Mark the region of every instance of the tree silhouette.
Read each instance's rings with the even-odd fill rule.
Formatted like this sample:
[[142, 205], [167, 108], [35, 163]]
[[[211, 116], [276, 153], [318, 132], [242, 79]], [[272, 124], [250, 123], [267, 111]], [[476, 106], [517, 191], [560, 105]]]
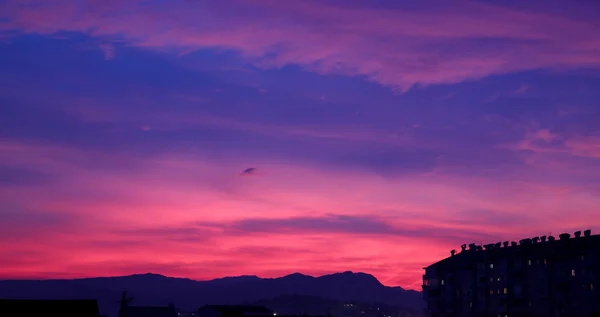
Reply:
[[125, 289], [122, 293], [122, 297], [120, 301], [119, 302], [120, 304], [119, 317], [125, 317], [125, 311], [126, 309], [133, 300], [135, 298], [131, 297], [127, 297], [127, 292]]

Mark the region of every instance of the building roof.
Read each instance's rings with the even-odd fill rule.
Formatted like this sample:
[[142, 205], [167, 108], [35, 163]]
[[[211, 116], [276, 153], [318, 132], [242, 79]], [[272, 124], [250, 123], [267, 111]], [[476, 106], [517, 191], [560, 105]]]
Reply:
[[93, 299], [87, 300], [40, 300], [18, 299], [0, 299], [0, 315], [7, 317], [20, 317], [39, 316], [46, 315], [44, 316], [79, 317], [98, 317], [99, 313], [97, 300]]
[[442, 268], [447, 266], [452, 267], [464, 264], [482, 261], [511, 258], [521, 255], [533, 256], [543, 254], [549, 256], [562, 257], [581, 252], [585, 250], [600, 250], [600, 235], [595, 235], [572, 237], [568, 234], [563, 234], [559, 235], [560, 239], [555, 239], [546, 236], [522, 239], [518, 244], [514, 242], [509, 243], [508, 241], [502, 243], [486, 244], [482, 246], [472, 244], [466, 249], [454, 255], [439, 261], [425, 268], [426, 270], [432, 268]]
[[207, 305], [202, 308], [206, 308], [223, 313], [241, 312], [245, 313], [262, 314], [267, 314], [272, 315], [273, 313], [271, 310], [263, 306], [255, 305]]
[[129, 306], [125, 309], [124, 316], [127, 317], [177, 317], [177, 312], [174, 306]]

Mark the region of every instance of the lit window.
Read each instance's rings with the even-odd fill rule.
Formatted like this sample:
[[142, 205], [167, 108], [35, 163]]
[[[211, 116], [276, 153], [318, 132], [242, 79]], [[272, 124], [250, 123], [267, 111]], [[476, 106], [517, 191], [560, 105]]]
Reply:
[[532, 261], [530, 260], [528, 260], [528, 265], [531, 265], [532, 263]]
[[473, 302], [470, 302], [470, 307], [473, 307]]
[[501, 278], [499, 277], [498, 276], [497, 281], [501, 281]]
[[442, 278], [441, 283], [442, 286], [443, 284], [444, 286], [445, 282]]
[[505, 288], [503, 290], [505, 295], [506, 293], [507, 295], [507, 288]]
[[585, 258], [585, 257], [583, 254], [581, 257], [582, 262], [584, 260]]
[[590, 290], [593, 291], [594, 289], [594, 285], [592, 284], [590, 284]]
[[490, 277], [490, 282], [494, 281], [493, 280], [493, 277]]
[[490, 268], [492, 268], [493, 270], [494, 266], [493, 264], [492, 264], [490, 264]]
[[545, 258], [543, 261], [544, 264], [547, 264], [547, 260]]
[[497, 292], [497, 294], [500, 294], [500, 289], [498, 289]]
[[575, 276], [576, 274], [574, 269], [572, 270], [571, 271], [571, 276]]
[[493, 290], [490, 290], [490, 295], [493, 295]]

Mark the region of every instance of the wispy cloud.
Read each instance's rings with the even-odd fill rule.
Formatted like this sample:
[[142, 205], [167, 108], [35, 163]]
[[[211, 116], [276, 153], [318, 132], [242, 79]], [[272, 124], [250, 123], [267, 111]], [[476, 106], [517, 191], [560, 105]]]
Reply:
[[[169, 2], [167, 7], [161, 2], [142, 6], [140, 1], [125, 1], [108, 5], [88, 0], [82, 8], [74, 1], [66, 0], [44, 4], [11, 0], [0, 5], [4, 17], [9, 20], [4, 29], [50, 34], [63, 30], [84, 32], [100, 38], [118, 37], [127, 39], [130, 45], [148, 48], [165, 49], [172, 47], [182, 50], [209, 48], [237, 50], [254, 63], [270, 68], [293, 64], [314, 72], [365, 76], [376, 82], [405, 90], [416, 84], [429, 84], [452, 83], [498, 74], [546, 68], [598, 67], [600, 63], [596, 34], [589, 31], [598, 27], [597, 21], [576, 19], [570, 16], [558, 16], [538, 11], [522, 11], [512, 8], [468, 2], [438, 10], [426, 10], [427, 4], [409, 11], [374, 7], [330, 4], [319, 1], [295, 1], [283, 3], [276, 1], [252, 1], [233, 0], [218, 4], [183, 1]], [[251, 6], [251, 13], [240, 13]], [[483, 39], [490, 39], [490, 46]]]
[[98, 46], [104, 55], [105, 60], [111, 60], [115, 58], [116, 54], [116, 49], [114, 45], [115, 44], [107, 43], [102, 43]]

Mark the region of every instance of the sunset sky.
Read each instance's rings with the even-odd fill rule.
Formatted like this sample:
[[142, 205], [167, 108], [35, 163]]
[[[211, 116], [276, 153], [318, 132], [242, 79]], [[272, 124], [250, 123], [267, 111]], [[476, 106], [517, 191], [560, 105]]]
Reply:
[[445, 257], [464, 243], [487, 243], [587, 229], [600, 232], [600, 31], [600, 1], [535, 1], [249, 0], [0, 0], [0, 278], [61, 278], [152, 273], [201, 279], [238, 275], [276, 277], [295, 272], [318, 275], [350, 270], [371, 273], [386, 285], [420, 289], [423, 267]]

